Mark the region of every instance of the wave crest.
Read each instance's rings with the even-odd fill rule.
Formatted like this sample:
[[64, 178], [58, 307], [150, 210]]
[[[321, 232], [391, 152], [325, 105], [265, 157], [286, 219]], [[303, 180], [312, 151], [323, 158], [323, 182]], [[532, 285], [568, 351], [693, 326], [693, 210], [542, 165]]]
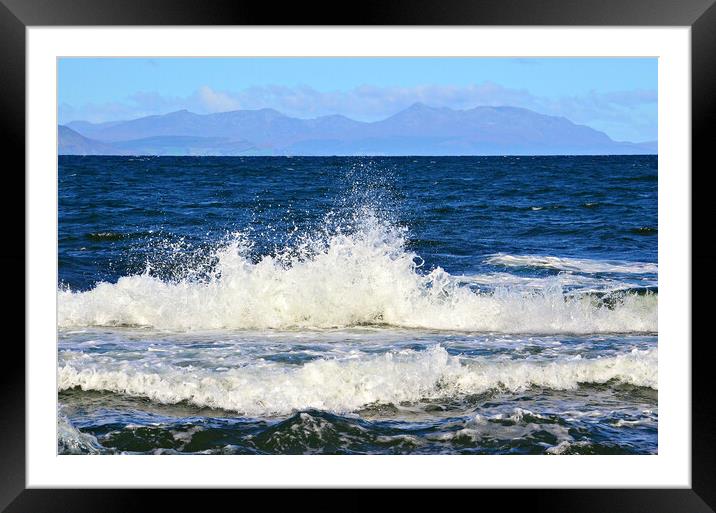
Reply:
[[373, 403], [390, 403], [397, 404], [429, 398], [448, 398], [481, 393], [498, 388], [516, 392], [535, 386], [562, 390], [575, 388], [582, 383], [604, 383], [614, 381], [657, 389], [657, 349], [631, 352], [610, 357], [591, 359], [574, 358], [539, 362], [485, 359], [465, 360], [452, 356], [440, 345], [424, 351], [409, 350], [342, 360], [320, 359], [298, 367], [289, 367], [267, 363], [255, 366], [233, 368], [225, 372], [190, 370], [178, 367], [149, 368], [127, 362], [110, 365], [100, 362], [89, 364], [85, 361], [80, 368], [69, 362], [58, 369], [59, 390], [79, 387], [84, 390], [108, 391], [134, 396], [146, 397], [156, 402], [173, 404], [184, 401], [202, 407], [214, 407], [250, 415], [285, 414], [296, 410], [317, 409], [338, 412], [350, 412]]
[[58, 290], [58, 325], [63, 328], [90, 326], [143, 326], [172, 330], [227, 329], [291, 329], [332, 328], [362, 325], [388, 325], [397, 327], [513, 333], [576, 333], [653, 332], [657, 330], [657, 297], [655, 293], [640, 296], [625, 294], [608, 305], [593, 297], [565, 295], [558, 281], [539, 290], [524, 291], [509, 287], [498, 287], [490, 293], [480, 292], [463, 277], [451, 275], [439, 267], [429, 272], [422, 271], [420, 256], [405, 249], [404, 232], [369, 215], [353, 233], [338, 233], [315, 240], [304, 240], [294, 248], [253, 261], [248, 255], [251, 243], [239, 235], [215, 252], [216, 267], [207, 279], [188, 278], [166, 281], [146, 273], [121, 278], [115, 283], [100, 282], [92, 290], [81, 292]]

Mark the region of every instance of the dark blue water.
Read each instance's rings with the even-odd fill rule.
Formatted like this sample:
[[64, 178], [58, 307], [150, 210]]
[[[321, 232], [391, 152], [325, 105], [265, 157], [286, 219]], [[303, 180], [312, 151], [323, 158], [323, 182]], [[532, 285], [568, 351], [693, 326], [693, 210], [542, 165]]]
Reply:
[[257, 157], [59, 157], [58, 291], [59, 296], [60, 448], [62, 452], [376, 453], [656, 453], [657, 241], [657, 156], [303, 158]]
[[428, 267], [440, 265], [452, 274], [481, 272], [487, 268], [479, 257], [496, 253], [554, 255], [568, 257], [657, 262], [657, 156], [540, 157], [343, 158], [122, 157], [93, 157], [59, 156], [59, 279], [73, 288], [85, 290], [100, 280], [116, 281], [120, 276], [144, 270], [145, 262], [161, 250], [154, 246], [158, 240], [182, 240], [187, 246], [196, 247], [219, 241], [229, 232], [248, 229], [256, 233], [259, 254], [284, 245], [294, 231], [310, 231], [321, 225], [327, 212], [351, 211], [366, 201], [410, 230], [409, 247], [424, 258]]

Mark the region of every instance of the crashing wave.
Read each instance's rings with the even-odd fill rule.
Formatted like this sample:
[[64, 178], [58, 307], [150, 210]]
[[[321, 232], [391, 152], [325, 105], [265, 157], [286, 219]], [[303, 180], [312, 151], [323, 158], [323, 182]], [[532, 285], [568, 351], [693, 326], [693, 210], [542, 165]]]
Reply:
[[389, 325], [394, 327], [514, 333], [580, 333], [657, 332], [657, 294], [624, 294], [608, 304], [587, 295], [566, 294], [560, 281], [546, 282], [544, 287], [526, 290], [519, 287], [499, 286], [489, 291], [476, 290], [464, 276], [453, 276], [439, 267], [429, 272], [423, 270], [421, 257], [405, 248], [404, 231], [369, 216], [354, 233], [338, 233], [302, 243], [279, 254], [264, 256], [257, 261], [249, 256], [251, 244], [239, 235], [214, 253], [216, 264], [208, 278], [187, 277], [176, 280], [163, 280], [148, 273], [122, 277], [115, 283], [101, 282], [89, 291], [58, 290], [58, 325], [62, 328], [94, 326], [143, 326], [169, 330], [231, 329], [301, 329], [346, 327], [362, 325]]
[[75, 363], [71, 359], [58, 369], [59, 390], [79, 387], [84, 390], [106, 391], [147, 398], [155, 402], [172, 404], [186, 402], [197, 406], [218, 408], [250, 415], [283, 414], [312, 408], [338, 412], [351, 412], [371, 403], [394, 403], [412, 402], [427, 398], [448, 398], [482, 393], [495, 389], [518, 392], [534, 386], [563, 390], [574, 389], [581, 384], [600, 384], [612, 381], [656, 389], [658, 385], [657, 367], [658, 349], [640, 350], [609, 357], [586, 359], [576, 357], [547, 361], [480, 359], [465, 360], [451, 355], [440, 345], [424, 351], [405, 350], [356, 358], [315, 360], [300, 366], [288, 366], [267, 362], [249, 366], [232, 368], [222, 372], [165, 365], [157, 367], [144, 365], [140, 362], [78, 359]]

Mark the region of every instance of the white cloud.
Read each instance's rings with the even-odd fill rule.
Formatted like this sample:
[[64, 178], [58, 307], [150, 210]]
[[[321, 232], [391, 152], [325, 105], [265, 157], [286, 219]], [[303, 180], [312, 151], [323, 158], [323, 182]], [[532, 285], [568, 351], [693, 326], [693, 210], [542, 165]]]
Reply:
[[203, 86], [195, 93], [206, 112], [222, 112], [241, 109], [241, 105], [240, 102], [227, 93], [216, 91], [207, 86]]

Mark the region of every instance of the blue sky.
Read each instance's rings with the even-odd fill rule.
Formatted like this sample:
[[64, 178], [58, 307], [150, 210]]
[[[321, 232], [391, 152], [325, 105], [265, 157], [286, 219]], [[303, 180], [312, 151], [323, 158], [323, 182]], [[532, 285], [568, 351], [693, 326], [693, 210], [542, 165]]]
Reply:
[[419, 101], [428, 105], [464, 109], [482, 105], [508, 105], [524, 107], [546, 114], [562, 116], [604, 131], [615, 140], [644, 141], [657, 139], [657, 59], [653, 58], [152, 58], [62, 58], [58, 66], [58, 87], [59, 123], [77, 120], [97, 122], [122, 120], [185, 109], [199, 113], [206, 113], [240, 109], [273, 108], [292, 116], [307, 118], [331, 114], [339, 114], [366, 121], [383, 119]]

